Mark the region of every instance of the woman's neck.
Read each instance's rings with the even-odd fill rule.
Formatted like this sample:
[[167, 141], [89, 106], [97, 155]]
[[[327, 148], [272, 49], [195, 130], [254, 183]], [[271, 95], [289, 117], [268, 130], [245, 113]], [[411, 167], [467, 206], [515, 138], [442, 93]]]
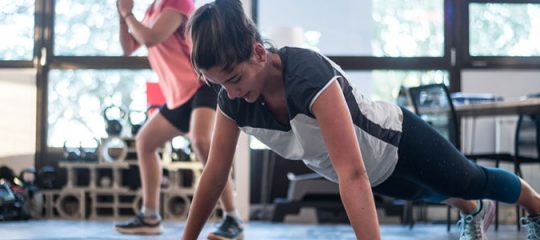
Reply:
[[273, 101], [277, 98], [281, 98], [284, 94], [283, 76], [282, 71], [283, 69], [280, 57], [277, 53], [268, 53], [268, 59], [266, 69], [267, 73], [267, 77], [264, 82], [265, 82], [263, 91], [262, 96], [265, 101]]

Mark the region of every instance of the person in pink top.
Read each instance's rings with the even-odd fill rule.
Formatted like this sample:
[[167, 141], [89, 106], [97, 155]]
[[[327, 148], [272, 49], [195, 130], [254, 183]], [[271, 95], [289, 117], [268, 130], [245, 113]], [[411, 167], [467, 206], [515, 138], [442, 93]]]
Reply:
[[[160, 87], [166, 99], [166, 105], [146, 123], [136, 137], [136, 146], [141, 176], [143, 199], [143, 206], [140, 212], [131, 220], [126, 223], [116, 225], [116, 230], [122, 233], [137, 234], [158, 234], [162, 232], [161, 218], [159, 212], [159, 198], [162, 170], [157, 152], [158, 147], [176, 136], [189, 134], [193, 149], [198, 159], [205, 163], [207, 159], [214, 122], [217, 96], [215, 90], [200, 81], [191, 64], [191, 39], [185, 35], [186, 23], [195, 8], [193, 0], [155, 0], [149, 7], [141, 22], [132, 14], [133, 0], [116, 0], [120, 22], [120, 40], [125, 56], [130, 55], [143, 44], [148, 50], [148, 59], [152, 68], [158, 74]], [[242, 225], [234, 205], [231, 179], [221, 196], [221, 202], [224, 209], [224, 220], [217, 230], [209, 234], [209, 239], [236, 239], [242, 236]]]

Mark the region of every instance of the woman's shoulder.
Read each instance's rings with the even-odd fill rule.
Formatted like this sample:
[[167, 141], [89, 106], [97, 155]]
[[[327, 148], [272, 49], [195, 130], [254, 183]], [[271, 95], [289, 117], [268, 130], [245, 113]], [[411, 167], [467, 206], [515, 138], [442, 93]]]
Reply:
[[293, 63], [297, 63], [303, 61], [313, 62], [314, 61], [319, 61], [323, 59], [324, 58], [320, 53], [310, 49], [294, 47], [284, 47], [279, 50], [280, 54], [285, 61], [288, 62]]
[[304, 78], [310, 78], [315, 77], [320, 74], [325, 73], [333, 72], [334, 70], [328, 59], [319, 53], [313, 50], [308, 49], [289, 47], [280, 49], [280, 53], [284, 69], [285, 77]]
[[162, 11], [166, 8], [171, 8], [187, 16], [192, 15], [190, 14], [194, 11], [195, 7], [194, 1], [190, 0], [162, 0], [157, 7], [158, 8]]

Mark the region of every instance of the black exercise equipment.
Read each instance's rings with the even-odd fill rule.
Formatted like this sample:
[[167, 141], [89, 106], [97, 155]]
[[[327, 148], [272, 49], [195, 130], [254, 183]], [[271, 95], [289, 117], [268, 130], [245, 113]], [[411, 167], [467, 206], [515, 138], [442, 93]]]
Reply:
[[26, 220], [34, 216], [39, 216], [43, 207], [43, 198], [40, 194], [39, 189], [35, 184], [35, 180], [37, 179], [35, 168], [26, 168], [22, 170], [19, 176], [15, 176], [9, 168], [4, 167], [2, 168], [3, 174], [6, 178], [0, 177], [0, 221], [13, 220]]
[[[98, 157], [98, 151], [100, 144], [99, 140], [96, 138], [92, 138], [92, 141], [88, 142], [81, 142], [80, 147], [80, 159], [87, 162], [97, 162], [99, 158]], [[92, 144], [89, 143], [91, 142]]]
[[172, 162], [186, 162], [191, 161], [191, 155], [192, 151], [191, 144], [188, 138], [181, 136], [174, 138], [171, 142], [171, 156]]
[[[122, 133], [123, 125], [123, 120], [124, 122], [126, 116], [126, 112], [122, 107], [114, 105], [113, 105], [106, 107], [103, 112], [103, 114], [106, 124], [106, 131], [109, 136], [118, 136]], [[111, 116], [113, 113], [114, 110], [116, 112], [114, 112], [116, 116]]]
[[0, 169], [0, 178], [2, 178], [10, 182], [12, 182], [15, 175], [14, 171], [10, 168], [6, 166], [1, 166]]
[[[64, 159], [64, 160], [71, 161], [78, 161], [82, 160], [81, 153], [81, 142], [79, 141], [75, 143], [73, 140], [66, 140], [63, 145]], [[78, 146], [73, 146], [76, 145]]]
[[23, 204], [13, 191], [12, 191], [10, 182], [6, 179], [0, 178], [0, 221], [14, 220], [23, 219], [28, 219], [23, 212]]
[[134, 110], [131, 110], [128, 115], [128, 121], [131, 127], [131, 132], [132, 136], [136, 136], [137, 134], [144, 124], [146, 122], [147, 118], [146, 112]]
[[54, 188], [54, 184], [56, 177], [56, 171], [54, 167], [49, 165], [44, 165], [37, 173], [37, 178], [35, 181], [40, 189], [50, 189]]

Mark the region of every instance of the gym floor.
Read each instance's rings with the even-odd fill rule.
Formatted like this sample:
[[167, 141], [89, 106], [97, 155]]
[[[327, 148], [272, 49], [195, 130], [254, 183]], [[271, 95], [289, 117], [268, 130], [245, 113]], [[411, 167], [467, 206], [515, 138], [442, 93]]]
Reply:
[[[154, 240], [179, 239], [183, 226], [183, 222], [165, 222], [165, 231], [162, 235], [152, 236], [145, 236], [123, 235], [116, 233], [113, 229], [114, 221], [76, 220], [33, 220], [31, 221], [7, 222], [0, 222], [0, 239], [23, 240], [38, 239], [42, 240], [55, 239], [65, 240], [70, 239], [149, 239]], [[349, 225], [316, 225], [294, 224], [275, 224], [264, 222], [250, 222], [247, 226], [244, 239], [269, 240], [328, 239], [342, 240], [347, 239], [355, 239], [353, 231]], [[407, 226], [397, 225], [381, 225], [382, 239], [387, 240], [455, 240], [459, 239], [456, 226], [448, 234], [445, 225], [426, 225], [418, 224], [411, 231]], [[488, 235], [489, 240], [515, 240], [526, 239], [526, 230], [517, 231], [515, 225], [502, 225], [497, 232], [490, 229]], [[208, 224], [204, 229], [200, 239], [205, 239], [206, 234], [213, 229], [213, 225]]]

